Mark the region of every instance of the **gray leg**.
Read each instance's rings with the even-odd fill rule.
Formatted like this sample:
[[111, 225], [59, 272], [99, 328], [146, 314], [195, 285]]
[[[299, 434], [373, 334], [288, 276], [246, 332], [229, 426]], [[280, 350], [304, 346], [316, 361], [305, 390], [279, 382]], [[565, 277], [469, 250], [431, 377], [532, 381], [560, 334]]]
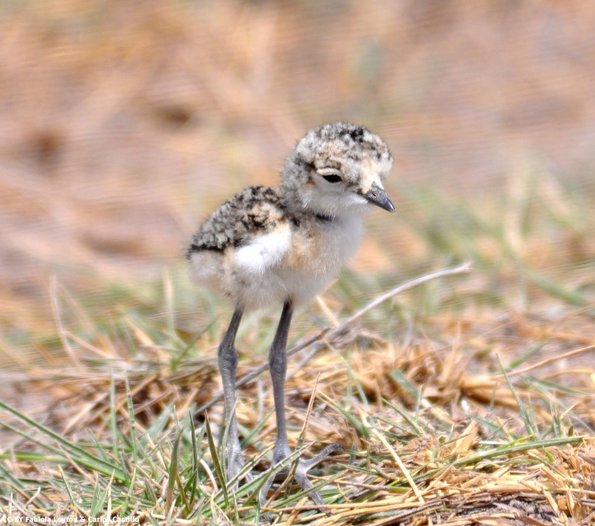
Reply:
[[242, 467], [243, 462], [237, 428], [237, 422], [235, 413], [236, 397], [236, 380], [237, 354], [234, 345], [237, 332], [242, 316], [243, 312], [241, 308], [237, 308], [234, 312], [228, 328], [218, 350], [218, 365], [222, 380], [224, 397], [224, 418], [226, 438], [225, 447], [225, 452], [227, 459], [227, 475], [229, 480], [235, 477]]
[[[273, 453], [273, 464], [279, 464], [292, 454], [288, 444], [285, 411], [285, 398], [284, 394], [287, 365], [286, 349], [288, 333], [294, 308], [290, 302], [285, 302], [279, 323], [269, 355], [269, 364], [273, 387], [277, 429], [277, 435]], [[307, 472], [331, 453], [342, 449], [338, 444], [331, 444], [309, 460], [299, 460], [294, 474], [295, 479], [303, 490], [311, 490], [313, 486], [307, 477]], [[317, 491], [310, 491], [310, 497], [315, 503], [323, 508], [324, 502]], [[261, 497], [261, 504], [266, 499], [266, 495], [272, 483], [272, 478], [265, 483]]]
[[273, 456], [273, 462], [277, 464], [289, 456], [291, 452], [288, 444], [285, 413], [285, 398], [284, 394], [287, 365], [286, 349], [288, 333], [291, 321], [293, 310], [291, 302], [284, 303], [284, 305], [280, 320], [269, 355], [269, 367], [272, 380], [277, 429], [277, 434]]

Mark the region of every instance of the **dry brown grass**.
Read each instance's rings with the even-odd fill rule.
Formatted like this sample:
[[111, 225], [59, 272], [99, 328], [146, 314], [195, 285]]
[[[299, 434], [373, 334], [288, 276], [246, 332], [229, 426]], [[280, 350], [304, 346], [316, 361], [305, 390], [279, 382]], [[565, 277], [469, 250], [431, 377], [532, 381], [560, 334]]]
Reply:
[[[319, 515], [306, 497], [295, 498], [296, 489], [280, 493], [270, 505], [281, 525], [317, 522], [324, 524], [589, 524], [593, 518], [594, 446], [592, 428], [595, 421], [592, 358], [595, 346], [584, 344], [588, 335], [571, 331], [574, 326], [586, 327], [583, 310], [547, 321], [519, 314], [495, 321], [467, 314], [429, 317], [405, 339], [394, 340], [359, 323], [357, 314], [338, 327], [325, 329], [298, 342], [293, 349], [287, 389], [291, 445], [298, 448], [303, 427], [307, 444], [316, 450], [326, 443], [339, 442], [346, 451], [327, 462], [314, 482], [323, 484], [332, 516]], [[216, 348], [221, 325], [211, 335], [204, 331], [192, 345], [202, 349], [199, 360], [183, 358], [187, 343], [173, 338], [166, 327], [154, 333], [128, 319], [129, 341], [82, 340], [66, 334], [79, 362], [55, 370], [31, 371], [16, 385], [42, 392], [57, 403], [37, 417], [67, 441], [83, 444], [93, 437], [91, 449], [121, 466], [122, 473], [141, 470], [133, 481], [109, 482], [112, 514], [137, 516], [162, 523], [241, 523], [254, 520], [255, 503], [238, 493], [236, 505], [225, 504], [218, 479], [202, 463], [198, 470], [203, 498], [188, 508], [177, 500], [151, 502], [143, 488], [150, 479], [158, 496], [164, 489], [173, 464], [183, 484], [174, 494], [188, 492], [188, 451], [180, 458], [172, 452], [173, 429], [187, 437], [188, 414], [195, 414], [199, 458], [218, 465], [204, 435], [206, 406], [212, 423], [221, 422], [221, 404], [217, 404]], [[31, 427], [4, 457], [5, 465], [16, 478], [37, 480], [55, 492], [43, 491], [44, 504], [20, 505], [30, 515], [64, 516], [73, 511], [72, 495], [57, 492], [51, 478], [67, 476], [53, 467], [66, 461], [71, 482], [83, 504], [90, 500], [84, 482], [74, 483], [79, 476], [96, 479], [77, 455], [61, 447], [52, 455], [26, 456], [31, 436], [40, 444], [48, 441], [47, 432]], [[253, 379], [242, 386], [237, 418], [257, 474], [270, 466], [260, 454], [270, 449], [275, 433], [270, 396], [261, 379], [263, 357], [253, 353], [241, 356], [239, 376]], [[257, 324], [242, 339], [252, 343], [261, 338]], [[135, 495], [133, 510], [117, 496], [123, 491]], [[527, 350], [538, 346], [541, 354], [519, 359], [519, 349]], [[107, 455], [119, 438], [127, 437], [117, 456]], [[392, 309], [382, 312], [382, 327], [394, 314]], [[11, 420], [20, 429], [24, 420], [16, 412]], [[150, 476], [152, 462], [162, 463], [162, 469]], [[80, 504], [78, 514], [89, 514], [89, 505]], [[18, 503], [20, 498], [13, 494], [9, 502]]]
[[[397, 155], [396, 176], [406, 186], [424, 180], [448, 195], [464, 195], [471, 200], [497, 196], [509, 177], [515, 188], [510, 198], [522, 201], [528, 172], [572, 182], [592, 199], [593, 141], [595, 66], [591, 30], [595, 22], [595, 7], [583, 1], [504, 4], [498, 1], [433, 3], [382, 0], [370, 6], [348, 1], [335, 4], [222, 1], [212, 2], [160, 2], [51, 0], [3, 4], [0, 15], [3, 38], [0, 47], [0, 232], [3, 244], [0, 266], [1, 323], [11, 329], [51, 333], [47, 290], [51, 275], [80, 292], [100, 298], [98, 281], [129, 280], [130, 276], [154, 278], [165, 264], [177, 262], [184, 243], [199, 221], [216, 202], [247, 183], [273, 183], [286, 151], [307, 128], [329, 119], [350, 119], [366, 123], [385, 137]], [[393, 268], [395, 256], [410, 252], [416, 239], [397, 221], [390, 231], [390, 250], [371, 240], [357, 262], [360, 269]], [[408, 218], [424, 211], [393, 185], [400, 212]], [[570, 236], [562, 241], [575, 253], [592, 253], [593, 248]], [[543, 242], [531, 253], [544, 255]]]

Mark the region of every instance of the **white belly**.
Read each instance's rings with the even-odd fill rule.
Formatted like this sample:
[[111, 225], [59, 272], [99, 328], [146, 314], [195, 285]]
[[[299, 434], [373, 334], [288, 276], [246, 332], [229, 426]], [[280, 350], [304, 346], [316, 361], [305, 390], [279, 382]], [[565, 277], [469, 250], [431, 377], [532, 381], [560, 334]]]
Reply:
[[348, 259], [356, 252], [359, 247], [363, 233], [363, 225], [360, 218], [356, 217], [323, 224], [319, 229], [313, 239], [308, 237], [302, 245], [302, 240], [297, 239], [293, 250], [300, 251], [295, 265], [290, 265], [279, 269], [280, 276], [285, 283], [286, 289], [296, 303], [303, 303], [323, 291], [331, 280], [335, 278]]
[[267, 272], [257, 276], [252, 275], [249, 285], [244, 287], [242, 297], [246, 306], [260, 307], [275, 303], [282, 303], [291, 298], [295, 304], [305, 303], [324, 290], [330, 281], [335, 278], [345, 263], [356, 251], [360, 244], [363, 232], [363, 224], [358, 217], [315, 226], [315, 228], [293, 232], [290, 249], [284, 258]]
[[242, 304], [247, 310], [285, 302], [290, 299], [297, 304], [306, 302], [322, 291], [359, 247], [363, 232], [363, 224], [359, 216], [321, 224], [317, 223], [291, 231], [286, 230], [287, 240], [279, 233], [262, 236], [252, 244], [239, 248], [231, 248], [223, 254], [201, 252], [192, 256], [194, 272], [199, 281], [220, 290], [236, 304]]

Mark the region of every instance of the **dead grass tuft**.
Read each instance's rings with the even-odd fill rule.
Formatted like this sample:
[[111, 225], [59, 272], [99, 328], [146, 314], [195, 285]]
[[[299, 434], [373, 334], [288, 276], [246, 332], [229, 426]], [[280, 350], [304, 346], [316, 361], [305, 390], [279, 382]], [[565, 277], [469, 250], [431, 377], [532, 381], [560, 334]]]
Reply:
[[[577, 323], [583, 312], [539, 326], [539, 320], [516, 315], [491, 323], [468, 316], [427, 318], [402, 344], [361, 326], [357, 313], [338, 327], [324, 329], [312, 337], [306, 336], [292, 348], [287, 392], [291, 446], [297, 448], [311, 396], [315, 396], [306, 427], [307, 447], [315, 451], [329, 443], [339, 442], [346, 450], [325, 463], [313, 481], [320, 485], [333, 514], [325, 519], [295, 487], [277, 497], [271, 505], [283, 525], [322, 521], [326, 524], [501, 524], [588, 524], [593, 517], [595, 461], [592, 347], [581, 347], [583, 336], [571, 337], [564, 327]], [[44, 392], [51, 402], [37, 418], [38, 424], [6, 405], [3, 410], [13, 416], [3, 426], [22, 434], [0, 457], [13, 493], [4, 499], [15, 508], [65, 514], [92, 508], [76, 505], [70, 496], [76, 494], [87, 503], [102, 476], [115, 509], [166, 524], [175, 516], [182, 521], [233, 523], [254, 520], [260, 512], [251, 500], [251, 484], [243, 485], [233, 500], [216, 475], [219, 454], [206, 442], [209, 423], [217, 428], [221, 419], [221, 403], [204, 412], [195, 410], [216, 400], [219, 381], [216, 369], [216, 342], [199, 335], [201, 359], [171, 359], [189, 347], [186, 342], [154, 334], [126, 320], [132, 339], [125, 357], [113, 352], [118, 346], [71, 337], [69, 342], [80, 363], [78, 367], [32, 372], [15, 385]], [[275, 431], [269, 388], [257, 355], [241, 362], [240, 377], [252, 379], [242, 386], [237, 418], [256, 474], [270, 466], [261, 453], [271, 450]], [[557, 355], [519, 358], [519, 349], [530, 345], [565, 351]], [[27, 480], [48, 486], [48, 491], [35, 498]], [[60, 480], [77, 488], [61, 493], [55, 488]], [[168, 510], [159, 496], [169, 487]], [[173, 469], [180, 481], [167, 487]], [[37, 497], [47, 504], [30, 508]], [[102, 360], [91, 362], [90, 357], [102, 353]], [[47, 426], [60, 431], [48, 436]], [[369, 304], [381, 308], [377, 297]], [[564, 375], [565, 383], [554, 383]]]

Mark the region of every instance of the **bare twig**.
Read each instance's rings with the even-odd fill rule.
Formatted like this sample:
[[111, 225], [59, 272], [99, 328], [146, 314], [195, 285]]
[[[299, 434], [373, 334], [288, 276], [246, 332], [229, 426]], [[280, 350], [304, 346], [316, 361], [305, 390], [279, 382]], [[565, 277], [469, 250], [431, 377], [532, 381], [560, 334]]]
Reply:
[[[435, 279], [470, 272], [471, 264], [467, 262], [455, 267], [439, 270], [423, 275], [401, 284], [378, 296], [333, 329], [325, 328], [311, 338], [293, 347], [286, 352], [288, 357], [304, 349], [310, 349], [310, 356], [314, 355], [317, 351], [325, 347], [326, 343], [322, 340], [332, 341], [344, 334], [354, 322], [368, 312], [384, 302], [403, 292]], [[268, 369], [268, 364], [264, 364], [255, 368], [238, 379], [236, 383], [237, 387], [246, 385]], [[223, 392], [219, 391], [212, 396], [210, 400], [197, 407], [197, 412], [201, 412], [211, 407], [223, 398]]]
[[595, 350], [595, 345], [590, 345], [582, 348], [572, 350], [562, 354], [547, 358], [536, 363], [528, 365], [522, 368], [493, 375], [494, 377], [518, 375], [557, 361], [587, 352], [591, 352]]

